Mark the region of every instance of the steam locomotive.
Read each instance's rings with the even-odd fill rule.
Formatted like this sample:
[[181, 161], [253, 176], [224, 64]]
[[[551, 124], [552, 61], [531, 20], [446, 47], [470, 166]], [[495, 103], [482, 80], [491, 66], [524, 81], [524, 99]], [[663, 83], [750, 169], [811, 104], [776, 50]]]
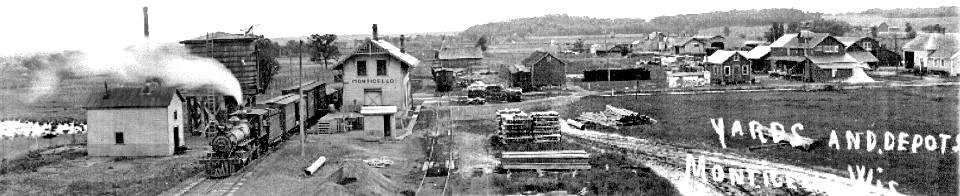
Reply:
[[225, 123], [213, 123], [210, 129], [216, 130], [209, 143], [211, 149], [204, 158], [200, 159], [200, 164], [204, 165], [208, 178], [221, 178], [230, 176], [255, 160], [268, 154], [271, 148], [284, 140], [287, 136], [292, 135], [299, 129], [299, 119], [304, 117], [307, 126], [326, 113], [318, 107], [327, 102], [323, 96], [311, 96], [314, 91], [322, 92], [322, 88], [313, 88], [304, 88], [305, 92], [302, 102], [297, 93], [287, 91], [282, 95], [252, 106], [247, 106], [229, 114]]

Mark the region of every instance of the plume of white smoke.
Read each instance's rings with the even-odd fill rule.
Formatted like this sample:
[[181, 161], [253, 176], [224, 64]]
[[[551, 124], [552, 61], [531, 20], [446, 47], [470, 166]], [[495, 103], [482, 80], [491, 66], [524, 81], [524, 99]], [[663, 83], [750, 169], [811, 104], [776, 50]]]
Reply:
[[62, 62], [45, 62], [52, 64], [62, 63], [64, 65], [54, 65], [39, 71], [35, 72], [36, 78], [32, 86], [34, 97], [54, 92], [60, 80], [58, 72], [66, 72], [77, 77], [106, 76], [117, 78], [125, 82], [143, 82], [148, 79], [157, 78], [161, 79], [164, 86], [175, 86], [187, 89], [210, 88], [226, 95], [233, 96], [238, 102], [242, 102], [242, 91], [238, 81], [225, 66], [213, 59], [191, 55], [183, 45], [169, 45], [149, 47], [148, 44], [118, 49], [102, 48], [81, 50], [78, 54], [72, 55]]

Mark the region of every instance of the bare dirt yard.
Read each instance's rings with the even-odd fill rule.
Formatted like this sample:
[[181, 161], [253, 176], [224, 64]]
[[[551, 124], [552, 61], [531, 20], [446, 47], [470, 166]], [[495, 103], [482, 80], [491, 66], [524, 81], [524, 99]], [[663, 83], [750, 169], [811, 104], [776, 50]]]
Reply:
[[[958, 90], [955, 86], [934, 87], [903, 87], [830, 91], [792, 91], [736, 92], [709, 94], [632, 96], [589, 96], [572, 103], [560, 114], [570, 119], [583, 112], [599, 112], [608, 104], [636, 111], [659, 120], [659, 124], [617, 129], [601, 129], [601, 131], [637, 137], [672, 146], [735, 154], [799, 166], [829, 173], [844, 177], [849, 176], [848, 167], [855, 165], [883, 168], [883, 172], [874, 174], [873, 179], [881, 179], [885, 182], [892, 180], [899, 183], [897, 190], [902, 193], [912, 194], [953, 195], [957, 193], [956, 179], [957, 153], [893, 151], [886, 151], [881, 154], [864, 150], [848, 150], [844, 134], [845, 130], [860, 131], [871, 130], [878, 134], [888, 131], [898, 133], [929, 135], [947, 134], [956, 136], [958, 117], [956, 111]], [[821, 140], [821, 144], [808, 152], [792, 148], [765, 148], [750, 150], [752, 146], [759, 146], [761, 142], [748, 136], [726, 138], [727, 149], [722, 148], [717, 134], [712, 127], [710, 119], [723, 118], [729, 128], [733, 120], [740, 120], [745, 127], [747, 122], [755, 120], [765, 125], [771, 122], [780, 122], [788, 128], [796, 122], [804, 125], [800, 135]], [[825, 146], [832, 130], [837, 130], [841, 150]]]

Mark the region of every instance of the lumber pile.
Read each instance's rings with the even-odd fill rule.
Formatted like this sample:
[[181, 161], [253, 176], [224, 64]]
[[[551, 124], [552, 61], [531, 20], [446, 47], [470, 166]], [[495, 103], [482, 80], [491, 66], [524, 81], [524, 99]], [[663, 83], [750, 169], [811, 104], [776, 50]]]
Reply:
[[498, 110], [497, 115], [498, 127], [497, 134], [502, 143], [532, 143], [555, 142], [560, 142], [560, 131], [559, 114], [554, 111], [526, 113], [517, 109]]
[[578, 123], [582, 123], [582, 126], [596, 125], [617, 128], [621, 126], [633, 126], [637, 125], [654, 124], [658, 121], [646, 115], [640, 115], [639, 113], [629, 110], [615, 107], [607, 104], [605, 110], [600, 112], [583, 112], [577, 119]]
[[553, 151], [510, 151], [502, 152], [500, 156], [501, 163], [500, 168], [512, 170], [569, 170], [590, 169], [589, 160], [590, 154], [583, 150], [557, 150]]

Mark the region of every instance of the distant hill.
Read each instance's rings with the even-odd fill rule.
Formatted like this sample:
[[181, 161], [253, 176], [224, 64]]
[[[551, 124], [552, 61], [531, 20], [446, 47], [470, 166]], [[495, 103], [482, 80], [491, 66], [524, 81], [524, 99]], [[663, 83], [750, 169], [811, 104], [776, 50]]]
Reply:
[[958, 6], [943, 6], [936, 8], [908, 8], [886, 9], [871, 9], [861, 12], [861, 14], [873, 15], [877, 15], [882, 16], [888, 18], [930, 18], [953, 17], [957, 17]]
[[571, 16], [563, 14], [548, 15], [537, 17], [515, 19], [507, 21], [497, 22], [471, 26], [461, 34], [468, 37], [477, 37], [481, 35], [496, 36], [550, 36], [573, 35], [641, 33], [656, 31], [669, 32], [677, 32], [681, 31], [694, 32], [703, 29], [726, 26], [752, 26], [767, 25], [773, 22], [790, 22], [805, 21], [820, 18], [822, 14], [793, 9], [783, 9], [742, 10], [722, 11], [698, 14], [689, 14], [657, 17], [649, 21], [629, 18], [616, 19], [596, 18], [581, 16]]

